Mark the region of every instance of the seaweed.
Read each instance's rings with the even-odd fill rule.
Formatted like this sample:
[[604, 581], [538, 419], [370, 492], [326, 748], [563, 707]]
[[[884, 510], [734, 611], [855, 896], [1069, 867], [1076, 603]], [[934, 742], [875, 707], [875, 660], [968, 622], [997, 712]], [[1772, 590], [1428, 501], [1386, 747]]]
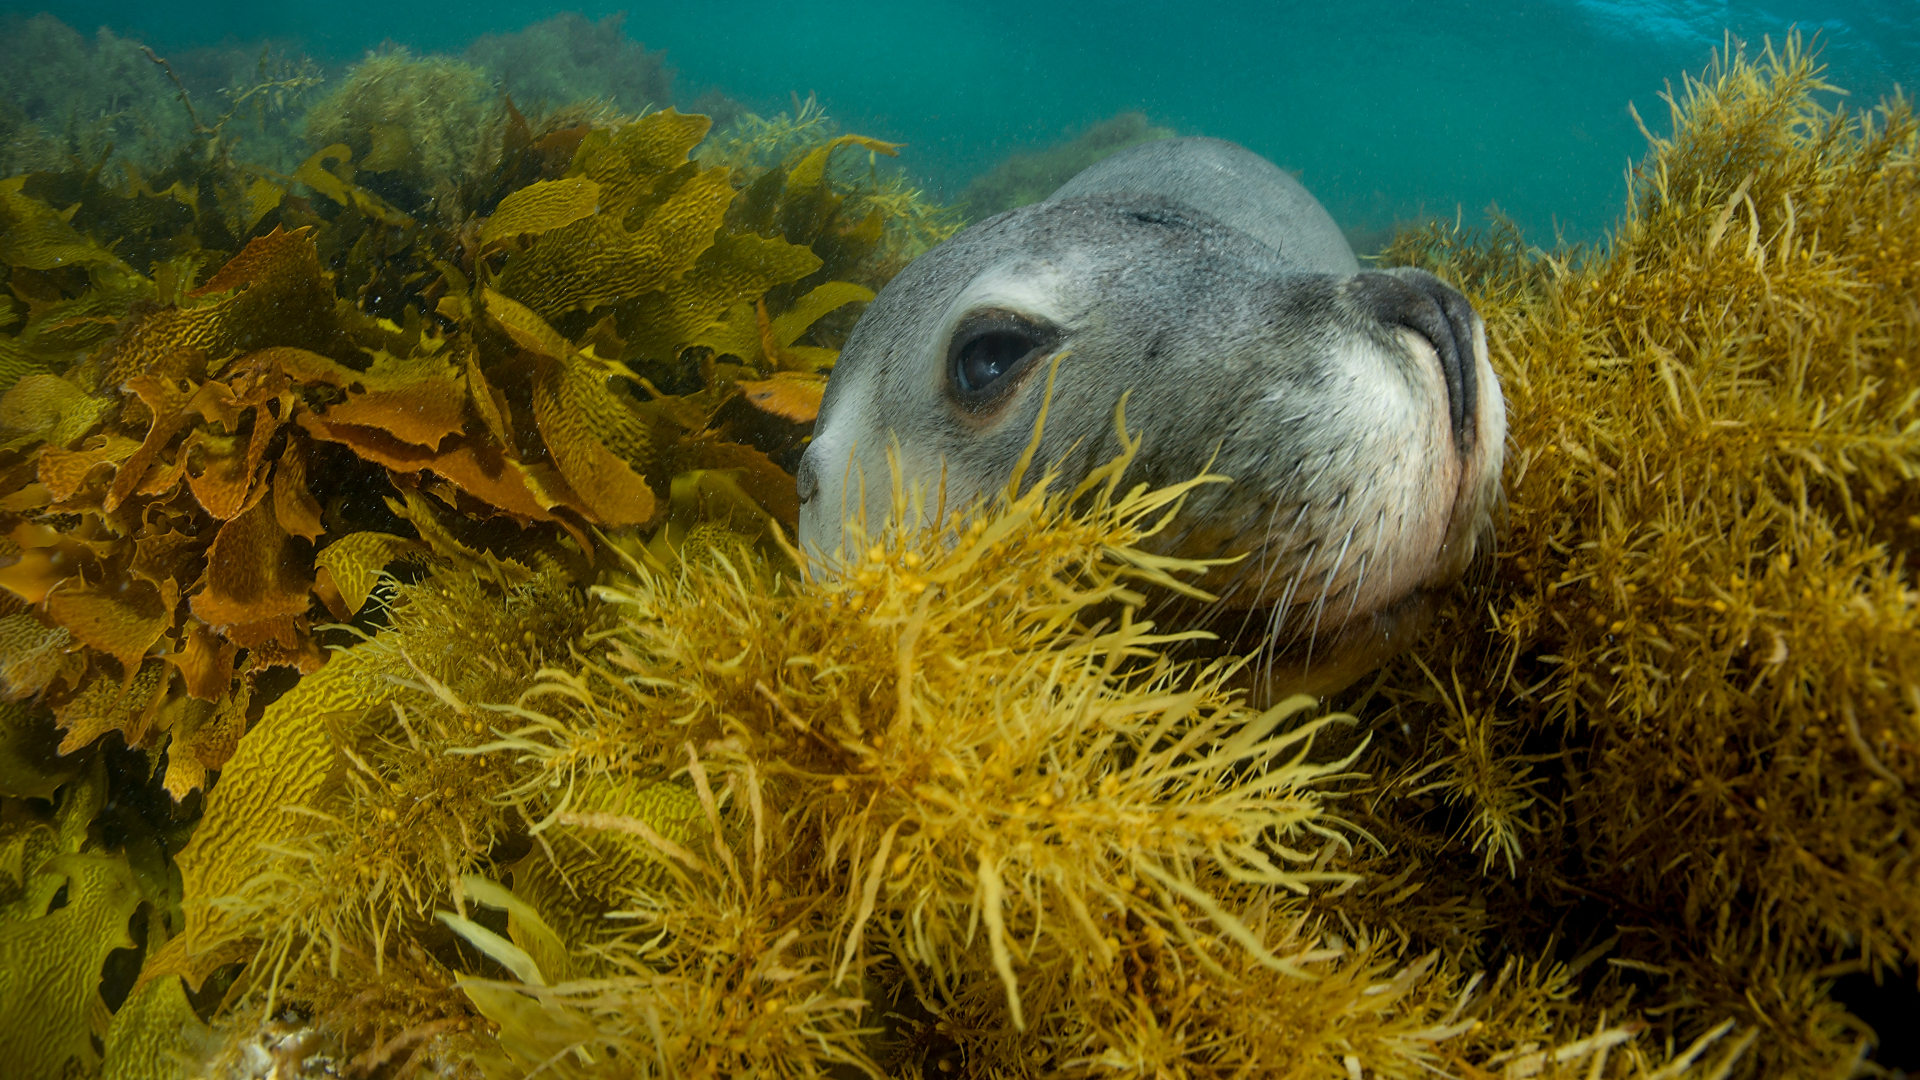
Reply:
[[[1461, 609], [1444, 640], [1381, 682], [1394, 714], [1412, 733], [1385, 774], [1371, 824], [1400, 852], [1445, 866], [1480, 857], [1512, 877], [1485, 914], [1503, 933], [1539, 943], [1558, 929], [1607, 947], [1603, 983], [1636, 986], [1658, 1026], [1683, 1039], [1726, 1016], [1762, 1031], [1753, 1066], [1779, 1076], [1845, 1069], [1872, 1037], [1825, 994], [1836, 974], [1910, 972], [1920, 949], [1910, 790], [1919, 779], [1914, 570], [1920, 416], [1911, 361], [1920, 333], [1912, 298], [1920, 270], [1916, 121], [1905, 98], [1860, 111], [1829, 104], [1816, 59], [1794, 38], [1751, 59], [1730, 46], [1703, 75], [1668, 93], [1671, 126], [1632, 174], [1632, 207], [1605, 250], [1529, 253], [1503, 224], [1473, 244], [1447, 224], [1395, 242], [1394, 252], [1452, 274], [1481, 304], [1514, 421], [1508, 484], [1510, 527], [1476, 618]], [[1580, 909], [1584, 926], [1558, 928], [1541, 912]]]
[[[834, 350], [801, 339], [821, 317], [872, 291], [830, 280], [789, 300], [770, 292], [826, 264], [804, 244], [724, 225], [743, 178], [686, 160], [708, 122], [669, 111], [636, 118], [560, 110], [535, 127], [497, 97], [475, 107], [500, 118], [481, 139], [457, 147], [393, 107], [392, 91], [472, 86], [464, 71], [393, 55], [369, 59], [316, 115], [327, 144], [287, 171], [237, 157], [233, 130], [263, 97], [310, 89], [296, 73], [208, 117], [179, 89], [191, 139], [162, 171], [65, 169], [0, 182], [0, 252], [14, 295], [0, 356], [0, 585], [4, 585], [4, 781], [15, 882], [41, 905], [70, 873], [54, 856], [119, 857], [99, 839], [50, 849], [23, 799], [77, 800], [75, 773], [115, 744], [139, 752], [110, 780], [124, 800], [148, 784], [196, 827], [191, 844], [161, 843], [159, 881], [176, 867], [186, 890], [144, 889], [137, 896], [161, 921], [136, 944], [124, 941], [125, 914], [110, 940], [145, 959], [117, 1026], [87, 1001], [54, 1016], [44, 1059], [6, 1058], [32, 1076], [100, 1066], [88, 1029], [116, 1056], [172, 1046], [179, 1016], [262, 984], [319, 1002], [361, 969], [335, 966], [292, 983], [269, 967], [320, 943], [384, 972], [392, 928], [425, 917], [510, 833], [484, 799], [426, 824], [365, 806], [350, 837], [277, 810], [430, 774], [479, 800], [488, 774], [436, 771], [441, 743], [409, 743], [424, 759], [384, 755], [397, 729], [472, 739], [471, 719], [439, 698], [405, 699], [388, 680], [424, 678], [447, 693], [503, 700], [586, 631], [579, 591], [626, 558], [674, 564], [689, 534], [735, 520], [770, 551], [798, 513], [790, 478], [742, 436], [802, 439]], [[546, 241], [570, 228], [623, 239], [625, 256], [611, 280]], [[309, 859], [306, 878], [270, 873], [253, 849], [267, 834]], [[755, 328], [733, 356], [694, 348], [736, 310]], [[678, 396], [660, 391], [636, 366], [671, 369], [698, 351], [695, 384]], [[64, 978], [97, 980], [104, 960], [76, 943], [58, 956]], [[451, 953], [416, 969], [423, 995], [453, 994]], [[358, 987], [330, 1013], [349, 1033], [386, 1031], [351, 1004]], [[635, 323], [636, 309], [681, 304], [673, 326]], [[502, 632], [521, 645], [490, 664], [471, 661]], [[393, 634], [432, 650], [419, 672]], [[46, 958], [22, 956], [20, 972], [52, 979]], [[428, 857], [435, 872], [381, 880]], [[390, 845], [388, 834], [424, 838], [433, 849]], [[847, 266], [824, 228], [810, 238]], [[281, 919], [265, 929], [245, 921], [259, 910]], [[381, 127], [399, 122], [407, 152]]]
[[45, 13], [26, 18], [9, 17], [0, 59], [0, 94], [17, 110], [27, 145], [8, 145], [8, 176], [33, 168], [63, 168], [73, 159], [93, 163], [112, 150], [143, 167], [159, 167], [193, 134], [191, 120], [179, 110], [151, 108], [153, 102], [170, 100], [176, 91], [163, 72], [143, 55], [138, 44], [101, 28], [91, 41], [56, 17]]
[[956, 201], [969, 220], [978, 221], [1001, 212], [1044, 200], [1074, 175], [1109, 155], [1140, 143], [1173, 137], [1174, 130], [1154, 125], [1142, 112], [1124, 112], [1089, 126], [1074, 137], [1040, 151], [1013, 154], [973, 180]]
[[496, 75], [503, 90], [538, 114], [588, 101], [603, 101], [626, 114], [637, 114], [673, 104], [674, 69], [666, 63], [664, 53], [651, 51], [627, 37], [624, 14], [608, 15], [595, 22], [575, 12], [565, 12], [510, 34], [483, 35], [467, 48], [466, 59]]
[[[314, 60], [269, 42], [257, 48], [206, 48], [162, 60], [137, 42], [100, 29], [91, 42], [56, 17], [42, 13], [30, 18], [9, 17], [4, 48], [0, 48], [0, 131], [8, 137], [0, 147], [0, 175], [14, 176], [31, 171], [62, 172], [80, 163], [151, 172], [167, 169], [182, 150], [210, 133], [242, 147], [245, 159], [280, 168], [299, 158], [300, 141], [292, 124], [325, 78]], [[204, 106], [199, 112], [190, 103], [196, 94]], [[203, 108], [217, 99], [225, 106], [217, 110]]]

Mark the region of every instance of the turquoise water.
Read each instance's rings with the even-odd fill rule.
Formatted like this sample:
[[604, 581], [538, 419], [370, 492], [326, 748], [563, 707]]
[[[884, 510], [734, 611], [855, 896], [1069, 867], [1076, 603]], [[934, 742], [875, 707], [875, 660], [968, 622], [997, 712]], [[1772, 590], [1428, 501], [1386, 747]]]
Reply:
[[[1156, 125], [1237, 140], [1298, 173], [1352, 234], [1376, 233], [1409, 218], [1463, 211], [1471, 221], [1496, 204], [1536, 239], [1596, 239], [1621, 212], [1624, 169], [1645, 147], [1627, 108], [1631, 101], [1657, 131], [1664, 128], [1663, 83], [1705, 65], [1728, 32], [1755, 48], [1795, 27], [1818, 34], [1833, 79], [1863, 105], [1920, 80], [1920, 2], [1730, 4], [1615, 0], [1418, 5], [1367, 0], [1337, 4], [1217, 4], [985, 2], [796, 4], [741, 0], [731, 4], [644, 5], [626, 8], [625, 32], [678, 69], [671, 97], [684, 108], [714, 89], [760, 112], [778, 111], [811, 91], [845, 129], [907, 143], [901, 165], [932, 190], [952, 197], [1008, 153], [1041, 149], [1122, 110], [1140, 110]], [[220, 2], [189, 5], [94, 2], [0, 5], [14, 19], [46, 10], [88, 34], [100, 25], [166, 52], [275, 38], [336, 71], [383, 42], [459, 56], [477, 35], [513, 32], [564, 9], [599, 18], [617, 9], [608, 5], [392, 5], [358, 0], [312, 5]]]

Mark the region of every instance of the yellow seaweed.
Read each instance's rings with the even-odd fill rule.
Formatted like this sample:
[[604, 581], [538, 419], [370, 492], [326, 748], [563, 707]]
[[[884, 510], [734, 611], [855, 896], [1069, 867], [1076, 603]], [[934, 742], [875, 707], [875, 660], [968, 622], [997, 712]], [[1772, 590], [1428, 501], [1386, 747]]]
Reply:
[[212, 1030], [199, 1018], [188, 1001], [182, 980], [173, 975], [151, 980], [133, 991], [114, 1017], [105, 1035], [102, 1074], [104, 1080], [178, 1080], [191, 1075], [197, 1064], [217, 1046]]
[[97, 992], [98, 972], [109, 951], [134, 945], [126, 930], [127, 921], [142, 898], [123, 855], [64, 854], [47, 861], [41, 875], [65, 880], [67, 905], [27, 920], [0, 923], [0, 1029], [10, 1033], [0, 1053], [0, 1065], [23, 1080], [58, 1080], [70, 1061], [89, 1069], [100, 1060], [89, 1037], [94, 1018], [106, 1012]]
[[598, 212], [601, 193], [600, 185], [583, 177], [572, 177], [559, 180], [536, 182], [513, 192], [502, 199], [481, 230], [481, 242], [488, 243], [507, 238], [542, 233], [566, 226]]

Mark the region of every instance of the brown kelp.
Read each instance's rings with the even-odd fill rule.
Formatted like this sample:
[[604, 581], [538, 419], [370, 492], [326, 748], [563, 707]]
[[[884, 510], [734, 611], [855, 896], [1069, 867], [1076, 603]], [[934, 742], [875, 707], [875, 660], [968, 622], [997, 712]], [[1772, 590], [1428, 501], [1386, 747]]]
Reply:
[[1255, 712], [1233, 691], [1234, 661], [1179, 660], [1180, 632], [1142, 621], [1146, 590], [1184, 590], [1201, 569], [1141, 550], [1185, 490], [1130, 487], [1124, 454], [1074, 492], [1046, 483], [933, 531], [871, 538], [840, 579], [804, 580], [784, 540], [795, 511], [791, 466], [851, 311], [947, 219], [874, 167], [893, 146], [833, 131], [810, 105], [709, 138], [703, 117], [487, 103], [471, 155], [426, 168], [429, 123], [374, 100], [289, 171], [237, 163], [210, 132], [164, 169], [33, 172], [0, 185], [10, 297], [0, 325], [0, 1033], [0, 1059], [17, 1075], [245, 1075], [259, 1063], [327, 1075], [1151, 1075], [1720, 1077], [1845, 1071], [1867, 1034], [1828, 992], [1850, 970], [1893, 977], [1916, 962], [1913, 525], [1920, 521], [1915, 122], [1902, 101], [1865, 114], [1822, 107], [1817, 69], [1796, 43], [1756, 59], [1734, 53], [1674, 97], [1673, 126], [1636, 173], [1634, 210], [1605, 251], [1538, 253], [1502, 225], [1477, 238], [1444, 225], [1401, 237], [1393, 256], [1454, 276], [1479, 302], [1515, 420], [1508, 540], [1428, 641], [1333, 713], [1300, 699]]

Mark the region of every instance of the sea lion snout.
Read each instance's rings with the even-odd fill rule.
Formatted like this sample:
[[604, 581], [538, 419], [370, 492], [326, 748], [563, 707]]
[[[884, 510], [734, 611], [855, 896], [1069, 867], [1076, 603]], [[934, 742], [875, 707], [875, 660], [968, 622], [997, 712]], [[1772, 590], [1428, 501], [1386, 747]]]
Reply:
[[1389, 272], [1368, 272], [1355, 275], [1346, 285], [1349, 294], [1382, 326], [1407, 329], [1418, 335], [1434, 352], [1446, 382], [1451, 430], [1463, 447], [1472, 441], [1478, 393], [1475, 342], [1484, 336], [1478, 317], [1465, 297], [1426, 271], [1408, 269]]
[[1479, 320], [1466, 298], [1427, 273], [1408, 269], [1363, 271], [1325, 211], [1292, 178], [1241, 147], [1191, 138], [1135, 148], [1083, 173], [1048, 201], [983, 221], [908, 266], [869, 306], [839, 359], [799, 473], [801, 544], [816, 572], [834, 572], [853, 518], [872, 536], [887, 520], [893, 454], [906, 485], [924, 493], [926, 511], [963, 510], [1003, 491], [1048, 407], [1030, 480], [1051, 468], [1070, 486], [1120, 450], [1113, 419], [1124, 394], [1128, 427], [1142, 442], [1128, 479], [1164, 486], [1212, 470], [1233, 482], [1194, 489], [1171, 526], [1149, 541], [1161, 552], [1192, 558], [1246, 556], [1198, 581], [1218, 602], [1165, 614], [1216, 630], [1235, 648], [1262, 652], [1263, 693], [1333, 689], [1399, 648], [1488, 540], [1497, 493], [1506, 417]]

